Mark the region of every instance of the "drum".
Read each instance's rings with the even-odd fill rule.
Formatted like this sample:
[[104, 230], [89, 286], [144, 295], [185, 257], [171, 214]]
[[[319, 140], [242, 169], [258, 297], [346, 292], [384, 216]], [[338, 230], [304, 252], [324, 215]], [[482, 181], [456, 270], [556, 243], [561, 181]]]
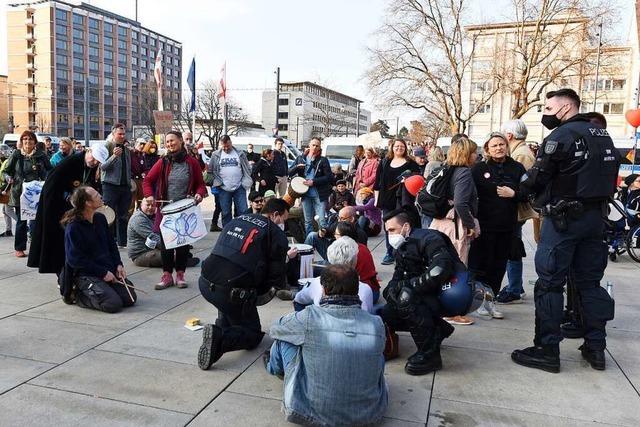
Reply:
[[609, 210], [608, 219], [611, 221], [615, 222], [621, 220], [623, 217], [624, 207], [621, 201], [617, 200], [613, 200], [612, 203], [609, 203]]
[[313, 277], [313, 270], [312, 266], [313, 260], [314, 250], [311, 245], [305, 244], [294, 243], [289, 245], [290, 249], [294, 247], [298, 249], [298, 255], [289, 261], [287, 269], [288, 274], [287, 275], [288, 282], [290, 286], [297, 286], [299, 279], [304, 279]]
[[187, 198], [174, 202], [170, 203], [161, 208], [161, 214], [165, 215], [178, 213], [186, 210], [192, 207], [196, 204], [194, 199]]
[[307, 193], [309, 186], [304, 184], [305, 178], [299, 177], [292, 178], [286, 194], [283, 198], [291, 207], [296, 199]]
[[103, 214], [106, 218], [107, 222], [109, 226], [112, 226], [115, 221], [115, 216], [116, 218], [115, 212], [112, 208], [106, 205], [104, 205], [97, 209], [96, 208], [96, 212]]

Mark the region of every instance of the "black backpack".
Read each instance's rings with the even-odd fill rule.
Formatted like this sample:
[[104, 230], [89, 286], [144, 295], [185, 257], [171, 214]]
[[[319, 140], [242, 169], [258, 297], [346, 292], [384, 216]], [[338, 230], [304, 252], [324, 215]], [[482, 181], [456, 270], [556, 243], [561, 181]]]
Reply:
[[444, 165], [432, 171], [428, 177], [426, 184], [417, 194], [415, 204], [420, 214], [434, 218], [440, 219], [445, 218], [448, 212], [452, 207], [450, 201], [451, 197], [449, 189], [452, 176], [455, 168], [445, 164]]

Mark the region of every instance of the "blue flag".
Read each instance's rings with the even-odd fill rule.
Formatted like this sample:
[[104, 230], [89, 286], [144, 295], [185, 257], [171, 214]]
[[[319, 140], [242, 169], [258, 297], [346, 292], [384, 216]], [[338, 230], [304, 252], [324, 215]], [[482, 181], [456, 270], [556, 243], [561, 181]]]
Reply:
[[195, 57], [194, 57], [191, 64], [188, 75], [187, 82], [189, 87], [191, 91], [191, 104], [189, 112], [194, 112], [196, 108], [196, 100], [195, 83], [196, 79], [195, 62]]

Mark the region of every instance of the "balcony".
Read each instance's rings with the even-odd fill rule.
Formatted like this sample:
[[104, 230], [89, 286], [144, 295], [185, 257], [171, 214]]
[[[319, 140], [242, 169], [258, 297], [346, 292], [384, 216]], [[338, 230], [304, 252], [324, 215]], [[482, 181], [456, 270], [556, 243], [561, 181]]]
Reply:
[[28, 91], [27, 95], [28, 97], [28, 98], [32, 99], [36, 98], [35, 92], [33, 91]]
[[35, 48], [33, 47], [28, 47], [25, 52], [27, 55], [28, 56], [33, 57], [31, 56], [35, 56]]
[[37, 68], [34, 63], [29, 63], [26, 65], [26, 69], [32, 71], [38, 70], [37, 69]]
[[26, 20], [25, 18], [25, 25], [30, 28], [34, 27], [35, 25], [35, 24], [31, 18], [27, 18]]
[[32, 33], [27, 33], [25, 36], [25, 40], [30, 41], [32, 42], [36, 40], [35, 35]]
[[35, 76], [30, 76], [32, 77], [27, 77], [25, 80], [25, 84], [32, 85], [36, 85], [36, 83]]

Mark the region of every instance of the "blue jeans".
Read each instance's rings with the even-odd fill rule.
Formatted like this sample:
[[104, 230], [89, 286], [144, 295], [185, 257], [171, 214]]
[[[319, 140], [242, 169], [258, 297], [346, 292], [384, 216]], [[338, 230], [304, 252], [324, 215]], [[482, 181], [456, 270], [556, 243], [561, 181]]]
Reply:
[[[518, 296], [524, 293], [523, 282], [523, 263], [521, 258], [518, 260], [508, 260], [506, 269], [508, 280], [508, 285], [502, 290], [506, 293]], [[519, 224], [516, 228], [514, 234], [518, 238], [522, 238], [522, 224]]]
[[421, 226], [423, 229], [427, 229], [429, 228], [432, 221], [433, 221], [433, 217], [430, 217], [425, 215], [421, 215]]
[[240, 187], [231, 192], [220, 189], [219, 196], [218, 196], [222, 212], [222, 225], [223, 227], [232, 220], [232, 202], [235, 207], [237, 212], [240, 214], [247, 210], [247, 199], [245, 187]]
[[132, 197], [130, 189], [127, 185], [115, 185], [107, 183], [102, 183], [104, 203], [110, 207], [114, 212], [116, 217], [115, 226], [115, 232], [117, 239], [117, 244], [120, 246], [127, 246], [127, 229], [129, 213], [129, 207], [131, 203]]
[[272, 375], [278, 375], [283, 376], [286, 370], [297, 355], [298, 351], [300, 347], [287, 342], [279, 340], [275, 340], [272, 345], [270, 352], [270, 359], [266, 367], [267, 372]]
[[302, 204], [304, 217], [305, 227], [305, 234], [310, 234], [313, 230], [313, 221], [315, 216], [319, 216], [319, 225], [321, 228], [326, 226], [325, 217], [325, 203], [320, 200], [319, 196], [312, 197], [308, 196], [302, 198]]
[[329, 246], [331, 242], [325, 237], [320, 237], [317, 232], [312, 232], [307, 234], [304, 243], [312, 246], [319, 254], [323, 259], [323, 260], [327, 261], [327, 251]]

